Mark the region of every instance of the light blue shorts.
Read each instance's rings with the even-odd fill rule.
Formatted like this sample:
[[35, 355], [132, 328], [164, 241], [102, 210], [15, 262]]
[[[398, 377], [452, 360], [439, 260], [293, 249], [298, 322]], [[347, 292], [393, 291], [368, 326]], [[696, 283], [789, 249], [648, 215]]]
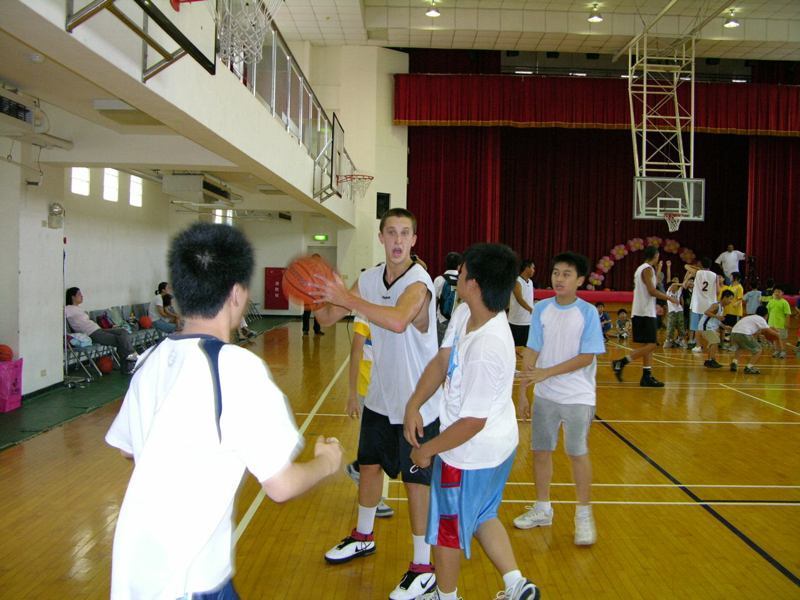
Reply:
[[501, 464], [493, 468], [470, 470], [462, 470], [447, 464], [437, 455], [434, 460], [432, 479], [430, 487], [430, 500], [426, 539], [428, 544], [444, 547], [462, 549], [468, 559], [471, 555], [471, 541], [476, 531], [482, 523], [497, 517], [497, 510], [501, 501], [504, 488], [510, 473], [516, 450]]
[[692, 311], [690, 315], [690, 331], [699, 331], [699, 322], [703, 315], [699, 313], [696, 313]]

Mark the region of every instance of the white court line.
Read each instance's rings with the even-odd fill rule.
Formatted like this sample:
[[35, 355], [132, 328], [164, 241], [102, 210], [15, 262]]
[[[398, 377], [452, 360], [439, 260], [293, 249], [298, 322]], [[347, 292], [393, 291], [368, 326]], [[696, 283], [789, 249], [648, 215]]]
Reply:
[[800, 425], [800, 421], [773, 422], [753, 421], [720, 421], [688, 420], [631, 420], [619, 419], [615, 420], [609, 419], [603, 419], [604, 422], [611, 423], [655, 424], [682, 424], [705, 425]]
[[[800, 485], [760, 484], [684, 484], [662, 483], [591, 483], [592, 487], [623, 488], [704, 488], [739, 489], [789, 489], [791, 490], [800, 489]], [[535, 486], [535, 482], [507, 482], [505, 486]], [[550, 484], [551, 486], [562, 487], [574, 487], [575, 484], [571, 482], [555, 482]], [[401, 480], [389, 480], [393, 484], [402, 484]]]
[[[316, 415], [318, 410], [325, 400], [336, 382], [339, 378], [349, 362], [349, 356], [342, 364], [325, 389], [320, 396], [318, 400], [298, 430], [302, 436]], [[265, 491], [261, 488], [234, 531], [233, 538], [234, 546], [248, 526], [257, 510], [265, 497]]]
[[725, 384], [718, 384], [725, 388], [731, 390], [754, 399], [766, 404], [770, 405], [790, 413], [800, 416], [800, 412], [795, 411], [784, 407], [774, 403], [768, 401], [753, 395], [732, 387]]
[[[777, 507], [800, 507], [800, 502], [750, 502], [746, 501], [730, 502], [719, 502], [715, 501], [707, 502], [681, 501], [612, 501], [592, 500], [591, 505], [615, 505], [664, 506], [686, 506], [690, 507], [707, 506], [722, 506]], [[503, 499], [502, 504], [517, 504], [532, 505], [536, 503], [536, 499], [517, 500]], [[577, 500], [551, 500], [551, 504], [577, 504]], [[408, 502], [407, 498], [403, 497], [385, 498], [386, 501]]]

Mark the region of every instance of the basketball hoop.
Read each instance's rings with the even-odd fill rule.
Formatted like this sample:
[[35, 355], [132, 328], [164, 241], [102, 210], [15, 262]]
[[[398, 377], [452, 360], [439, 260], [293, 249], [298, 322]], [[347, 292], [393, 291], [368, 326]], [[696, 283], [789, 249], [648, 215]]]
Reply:
[[374, 178], [373, 176], [365, 174], [354, 173], [349, 175], [339, 176], [337, 179], [338, 184], [343, 187], [347, 187], [349, 190], [351, 200], [359, 199], [363, 197]]
[[683, 215], [679, 213], [665, 213], [664, 218], [667, 223], [669, 232], [674, 232], [678, 230], [682, 219]]
[[269, 24], [277, 12], [283, 0], [219, 0], [217, 7], [219, 50], [220, 58], [226, 62], [233, 62], [244, 61], [253, 64], [258, 63], [262, 57], [265, 38], [270, 29]]

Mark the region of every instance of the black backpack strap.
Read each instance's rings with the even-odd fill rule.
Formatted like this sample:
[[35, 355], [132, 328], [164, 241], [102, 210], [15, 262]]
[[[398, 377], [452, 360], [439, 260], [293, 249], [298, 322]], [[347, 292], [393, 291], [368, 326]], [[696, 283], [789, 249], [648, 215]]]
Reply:
[[221, 431], [220, 422], [222, 410], [222, 396], [219, 369], [219, 356], [221, 349], [226, 343], [216, 338], [205, 338], [200, 341], [200, 347], [204, 352], [209, 363], [214, 391], [216, 428], [217, 430], [220, 443], [221, 441]]

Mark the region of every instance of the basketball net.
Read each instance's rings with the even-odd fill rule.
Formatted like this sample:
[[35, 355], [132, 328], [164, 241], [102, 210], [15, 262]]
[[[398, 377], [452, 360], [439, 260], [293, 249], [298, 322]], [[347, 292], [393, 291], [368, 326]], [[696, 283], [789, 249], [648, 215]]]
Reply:
[[354, 173], [349, 175], [339, 176], [337, 181], [340, 186], [349, 188], [350, 199], [354, 201], [363, 197], [374, 178], [375, 177], [365, 174]]
[[682, 215], [675, 213], [665, 213], [664, 216], [665, 220], [667, 223], [669, 232], [673, 232], [678, 231], [682, 219]]
[[218, 25], [219, 53], [220, 58], [226, 62], [238, 62], [243, 61], [253, 64], [258, 63], [262, 57], [265, 38], [270, 29], [269, 25], [284, 0], [218, 0], [216, 17]]

